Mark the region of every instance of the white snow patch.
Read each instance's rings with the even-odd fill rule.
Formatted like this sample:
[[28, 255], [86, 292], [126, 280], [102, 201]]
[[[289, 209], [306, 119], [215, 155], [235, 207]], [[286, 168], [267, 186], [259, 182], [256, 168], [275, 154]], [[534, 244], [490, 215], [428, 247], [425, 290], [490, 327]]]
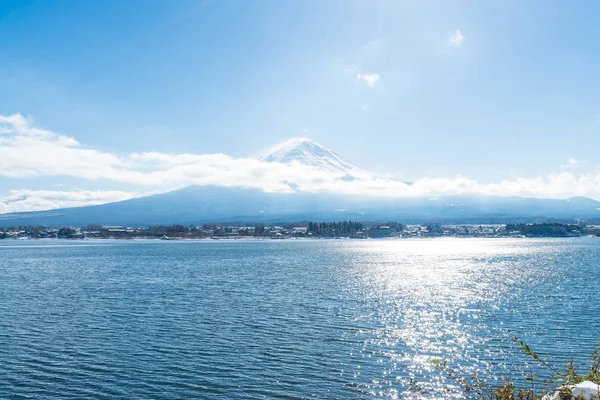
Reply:
[[[600, 385], [590, 381], [585, 381], [575, 385], [571, 386], [572, 393], [573, 395], [572, 399], [585, 400], [591, 400], [596, 399], [600, 397]], [[560, 394], [557, 392], [551, 396], [549, 395], [545, 396], [544, 400], [560, 400]]]
[[301, 137], [291, 139], [270, 148], [267, 154], [259, 159], [259, 161], [270, 162], [277, 162], [289, 165], [300, 164], [316, 168], [322, 171], [347, 174], [351, 176], [358, 173], [362, 174], [366, 173], [355, 165], [345, 160], [334, 152], [330, 150], [318, 143], [310, 139]]

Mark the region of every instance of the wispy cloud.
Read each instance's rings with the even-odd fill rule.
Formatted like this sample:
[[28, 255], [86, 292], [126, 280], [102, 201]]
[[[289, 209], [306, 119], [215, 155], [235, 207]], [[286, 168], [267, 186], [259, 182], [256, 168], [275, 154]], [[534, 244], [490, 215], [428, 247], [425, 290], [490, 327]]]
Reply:
[[537, 177], [521, 177], [494, 183], [484, 183], [462, 176], [447, 179], [428, 177], [418, 179], [410, 185], [359, 169], [350, 181], [343, 173], [332, 173], [301, 164], [266, 163], [253, 158], [235, 158], [222, 154], [169, 154], [158, 152], [133, 153], [121, 156], [88, 148], [72, 138], [35, 127], [30, 119], [18, 115], [0, 116], [0, 176], [20, 178], [19, 182], [24, 183], [28, 177], [73, 177], [97, 183], [126, 183], [131, 191], [111, 191], [59, 190], [55, 191], [13, 190], [8, 196], [0, 197], [0, 213], [95, 204], [121, 200], [142, 194], [162, 192], [194, 184], [250, 187], [272, 192], [304, 191], [309, 192], [329, 192], [392, 197], [429, 196], [460, 194], [514, 195], [527, 197], [566, 198], [574, 196], [585, 196], [600, 199], [600, 173], [594, 172], [578, 174], [573, 170], [577, 160], [570, 160], [559, 172]]
[[25, 189], [23, 190], [13, 190], [6, 196], [0, 196], [0, 213], [46, 210], [50, 209], [94, 205], [129, 199], [135, 197], [142, 195], [134, 192], [112, 191], [86, 191], [82, 190], [64, 191], [30, 190]]
[[448, 41], [448, 45], [454, 47], [459, 47], [463, 45], [465, 38], [460, 29], [456, 29], [455, 33], [454, 34]]
[[357, 73], [356, 76], [357, 81], [361, 81], [365, 83], [370, 87], [374, 87], [376, 83], [380, 80], [380, 77], [378, 73], [365, 74]]
[[560, 166], [561, 171], [569, 171], [573, 172], [579, 166], [583, 165], [588, 164], [588, 160], [579, 160], [575, 158], [571, 157], [567, 159], [565, 163]]

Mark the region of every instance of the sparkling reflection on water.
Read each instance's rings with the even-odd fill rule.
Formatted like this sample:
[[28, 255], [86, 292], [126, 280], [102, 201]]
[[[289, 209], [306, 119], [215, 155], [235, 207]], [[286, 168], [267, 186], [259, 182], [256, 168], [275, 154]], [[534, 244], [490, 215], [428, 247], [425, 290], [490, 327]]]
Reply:
[[332, 398], [407, 397], [407, 383], [411, 377], [425, 385], [431, 398], [452, 398], [442, 387], [453, 384], [431, 369], [431, 358], [449, 359], [462, 373], [484, 372], [493, 377], [521, 377], [523, 361], [510, 339], [519, 335], [539, 351], [560, 362], [589, 355], [600, 333], [597, 318], [600, 301], [600, 240], [593, 238], [573, 239], [451, 239], [429, 240], [214, 242], [70, 242], [66, 241], [0, 242], [0, 377], [0, 398]]

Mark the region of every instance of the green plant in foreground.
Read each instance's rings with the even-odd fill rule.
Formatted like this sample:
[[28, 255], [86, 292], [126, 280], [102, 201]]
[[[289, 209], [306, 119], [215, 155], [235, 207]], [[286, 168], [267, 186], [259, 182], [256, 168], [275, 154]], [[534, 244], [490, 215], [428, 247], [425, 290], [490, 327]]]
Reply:
[[[548, 371], [549, 379], [542, 379], [530, 369], [529, 373], [524, 376], [524, 382], [520, 383], [512, 382], [509, 378], [505, 378], [500, 384], [493, 385], [476, 373], [471, 375], [462, 375], [452, 368], [446, 360], [435, 359], [430, 362], [441, 372], [457, 384], [468, 399], [490, 400], [544, 400], [557, 397], [552, 397], [555, 392], [560, 400], [573, 400], [572, 386], [585, 381], [589, 381], [600, 385], [600, 344], [597, 344], [590, 360], [592, 365], [584, 373], [580, 373], [574, 361], [569, 362], [563, 369], [559, 369], [540, 356], [524, 342], [515, 337], [512, 341], [519, 346], [520, 350], [536, 362], [538, 366]], [[411, 381], [408, 389], [414, 393], [423, 395], [427, 392], [417, 382]], [[595, 396], [600, 400], [600, 394]]]

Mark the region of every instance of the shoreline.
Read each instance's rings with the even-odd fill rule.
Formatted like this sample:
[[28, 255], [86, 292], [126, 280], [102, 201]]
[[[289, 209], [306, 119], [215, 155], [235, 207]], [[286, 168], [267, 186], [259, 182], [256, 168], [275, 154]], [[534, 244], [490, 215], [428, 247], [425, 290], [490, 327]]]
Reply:
[[170, 238], [166, 239], [162, 238], [138, 237], [132, 238], [22, 238], [8, 238], [0, 239], [0, 243], [4, 242], [37, 241], [63, 241], [78, 242], [101, 241], [117, 241], [130, 242], [139, 241], [166, 242], [216, 242], [225, 241], [230, 242], [241, 241], [248, 242], [261, 241], [259, 242], [270, 241], [274, 242], [283, 241], [377, 241], [432, 240], [441, 240], [456, 239], [460, 240], [475, 239], [564, 239], [591, 238], [600, 238], [594, 235], [580, 235], [578, 236], [446, 236], [424, 237], [396, 237], [374, 238], [327, 237], [284, 237], [280, 238], [262, 237], [218, 237], [196, 238]]

